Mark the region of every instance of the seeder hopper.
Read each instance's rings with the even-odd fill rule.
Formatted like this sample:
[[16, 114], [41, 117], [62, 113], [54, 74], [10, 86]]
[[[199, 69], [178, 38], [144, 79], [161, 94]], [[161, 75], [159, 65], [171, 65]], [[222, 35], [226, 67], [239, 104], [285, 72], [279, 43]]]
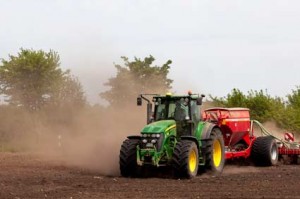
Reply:
[[261, 123], [255, 120], [251, 120], [250, 117], [249, 109], [245, 108], [212, 108], [204, 111], [202, 117], [204, 121], [208, 121], [216, 123], [222, 131], [225, 145], [225, 156], [226, 160], [230, 160], [240, 158], [251, 158], [255, 165], [262, 166], [267, 166], [276, 165], [280, 159], [284, 159], [285, 160], [290, 159], [292, 163], [297, 163], [300, 153], [300, 143], [295, 141], [294, 133], [284, 133], [284, 138], [280, 139], [267, 130]]

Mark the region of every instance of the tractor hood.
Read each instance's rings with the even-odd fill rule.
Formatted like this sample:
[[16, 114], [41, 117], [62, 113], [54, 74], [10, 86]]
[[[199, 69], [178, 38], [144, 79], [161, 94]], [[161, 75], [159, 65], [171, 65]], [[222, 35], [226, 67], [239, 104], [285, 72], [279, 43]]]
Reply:
[[160, 120], [162, 121], [157, 121], [149, 124], [142, 129], [142, 133], [162, 133], [166, 131], [171, 128], [175, 127], [175, 121], [173, 120]]

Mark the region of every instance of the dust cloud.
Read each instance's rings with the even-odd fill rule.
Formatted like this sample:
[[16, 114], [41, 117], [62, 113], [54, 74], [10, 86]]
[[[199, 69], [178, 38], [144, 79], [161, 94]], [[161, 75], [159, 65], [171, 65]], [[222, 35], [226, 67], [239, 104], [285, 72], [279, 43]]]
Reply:
[[[277, 126], [276, 122], [272, 121], [268, 121], [262, 124], [265, 129], [272, 135], [281, 140], [285, 139], [284, 138], [284, 133], [287, 132], [287, 131]], [[261, 136], [262, 134], [261, 130], [260, 129], [260, 128], [255, 125], [254, 126], [254, 135], [257, 136]]]
[[284, 133], [286, 132], [285, 130], [278, 127], [275, 122], [269, 121], [264, 123], [263, 124], [263, 125], [271, 134], [280, 139], [284, 139]]
[[[128, 135], [139, 135], [141, 130], [146, 123], [146, 106], [136, 107], [136, 98], [139, 93], [135, 93], [137, 94], [120, 107], [96, 105], [87, 105], [83, 107], [70, 106], [62, 107], [46, 107], [38, 111], [28, 111], [21, 107], [14, 107], [7, 105], [0, 106], [0, 151], [23, 152], [28, 152], [36, 154], [46, 161], [65, 166], [77, 167], [97, 172], [100, 175], [115, 176], [119, 176], [119, 154], [122, 143]], [[155, 91], [160, 90], [165, 90], [155, 87]], [[130, 79], [131, 83], [134, 83], [135, 79]], [[132, 90], [127, 92], [132, 94]], [[144, 92], [154, 92], [149, 90]]]
[[23, 152], [28, 152], [36, 154], [46, 161], [59, 164], [65, 166], [72, 166], [97, 172], [100, 175], [119, 176], [119, 152], [122, 142], [130, 135], [138, 135], [146, 122], [145, 107], [136, 107], [136, 99], [134, 101], [121, 109], [117, 109], [99, 106], [90, 106], [79, 108], [77, 107], [53, 109], [53, 108], [37, 112], [31, 112], [17, 107], [1, 106], [0, 117], [0, 151]]
[[[109, 108], [104, 108], [100, 112], [91, 109], [89, 110], [83, 110], [75, 116], [70, 124], [59, 126], [55, 128], [55, 126], [41, 126], [41, 131], [44, 135], [43, 138], [34, 149], [34, 151], [38, 151], [41, 156], [46, 159], [56, 161], [67, 166], [73, 166], [91, 170], [97, 172], [102, 175], [115, 176], [119, 176], [119, 151], [122, 143], [128, 135], [138, 135], [145, 122], [143, 112], [136, 107], [132, 107], [129, 109], [116, 110]], [[56, 132], [55, 134], [49, 132], [49, 128]]]

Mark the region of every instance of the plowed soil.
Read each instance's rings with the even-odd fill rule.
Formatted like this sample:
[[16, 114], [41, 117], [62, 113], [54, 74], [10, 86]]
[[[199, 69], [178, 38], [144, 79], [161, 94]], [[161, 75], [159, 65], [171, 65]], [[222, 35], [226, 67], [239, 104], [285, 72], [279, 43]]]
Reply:
[[267, 167], [261, 168], [250, 166], [245, 166], [227, 165], [222, 175], [216, 177], [205, 174], [199, 176], [191, 180], [168, 179], [155, 177], [151, 178], [141, 179], [123, 178], [118, 176], [101, 176], [99, 173], [78, 168], [64, 166], [58, 162], [43, 160], [34, 155], [18, 153], [0, 153], [0, 199], [10, 198], [14, 199], [29, 198], [66, 198], [70, 199], [81, 198], [281, 198], [300, 198], [300, 165], [282, 165], [275, 167]]

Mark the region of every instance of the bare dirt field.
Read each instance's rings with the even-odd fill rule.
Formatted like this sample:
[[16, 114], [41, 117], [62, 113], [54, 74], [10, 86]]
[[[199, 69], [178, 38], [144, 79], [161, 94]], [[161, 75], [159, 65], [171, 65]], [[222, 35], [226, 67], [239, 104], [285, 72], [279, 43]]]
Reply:
[[102, 176], [98, 173], [94, 171], [90, 171], [74, 167], [68, 167], [64, 166], [58, 161], [44, 160], [35, 155], [20, 153], [0, 153], [0, 199], [10, 198], [14, 199], [23, 198], [66, 198], [70, 199], [83, 198], [281, 198], [300, 198], [300, 165], [282, 165], [275, 167], [260, 168], [249, 166], [236, 166], [232, 165], [226, 166], [224, 171], [221, 176], [214, 177], [203, 174], [191, 180], [187, 180], [156, 178], [139, 179], [125, 178], [114, 176]]

